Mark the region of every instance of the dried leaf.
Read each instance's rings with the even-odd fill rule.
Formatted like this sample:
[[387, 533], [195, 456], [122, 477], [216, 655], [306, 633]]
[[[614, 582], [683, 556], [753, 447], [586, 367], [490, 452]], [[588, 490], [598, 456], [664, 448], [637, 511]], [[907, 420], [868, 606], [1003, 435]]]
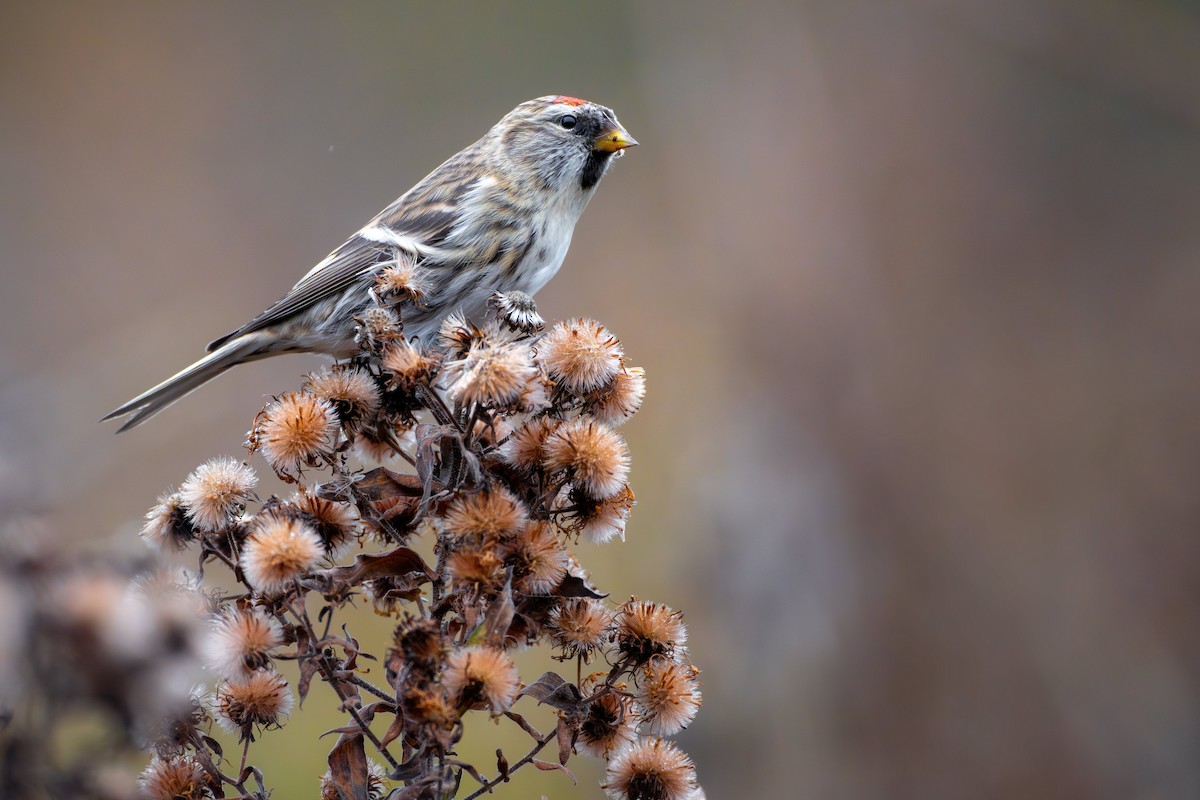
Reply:
[[424, 774], [425, 766], [426, 748], [422, 748], [414, 751], [409, 760], [401, 764], [395, 769], [390, 772], [388, 776], [390, 780], [406, 781], [410, 781], [415, 779]]
[[328, 758], [330, 779], [329, 784], [342, 800], [370, 800], [368, 785], [368, 766], [365, 752], [363, 735], [359, 734], [347, 734], [342, 736], [331, 751]]
[[602, 599], [608, 597], [608, 593], [601, 593], [590, 587], [583, 578], [568, 574], [553, 592], [554, 595], [561, 597], [580, 597], [596, 599]]
[[513, 569], [508, 567], [505, 584], [488, 608], [483, 621], [484, 639], [487, 644], [499, 648], [503, 648], [507, 634], [515, 613], [515, 607], [512, 595], [512, 585]]
[[543, 761], [535, 758], [530, 761], [537, 769], [544, 771], [553, 771], [558, 770], [563, 772], [571, 780], [573, 784], [577, 784], [577, 780], [569, 769], [562, 764]]
[[502, 750], [503, 749], [497, 748], [496, 752], [497, 760], [497, 769], [499, 774], [499, 778], [504, 782], [509, 782], [509, 763]]
[[298, 704], [302, 707], [305, 699], [310, 689], [313, 677], [320, 669], [315, 657], [309, 656], [301, 659], [299, 663], [299, 671], [300, 673], [297, 685]]
[[365, 581], [389, 578], [401, 578], [417, 572], [423, 577], [416, 584], [434, 579], [434, 574], [419, 555], [412, 549], [401, 546], [380, 554], [363, 554], [358, 556], [354, 564], [336, 567], [315, 572], [305, 580], [304, 584], [326, 595], [335, 594], [359, 585]]
[[542, 736], [540, 732], [535, 728], [521, 715], [515, 712], [509, 711], [504, 715], [515, 722], [518, 726], [535, 740], [540, 743]]
[[218, 741], [207, 735], [201, 735], [201, 739], [206, 746], [216, 755], [218, 759], [223, 759], [223, 750]]
[[554, 672], [546, 672], [533, 683], [521, 690], [517, 697], [529, 695], [542, 704], [546, 704], [563, 711], [571, 711], [577, 709], [582, 696], [577, 687]]
[[556, 728], [556, 737], [559, 750], [559, 763], [565, 765], [567, 762], [572, 752], [575, 738], [575, 732], [565, 716], [560, 716]]
[[405, 719], [401, 711], [397, 709], [393, 720], [388, 729], [380, 740], [382, 745], [385, 747], [400, 736], [403, 732], [404, 728]]

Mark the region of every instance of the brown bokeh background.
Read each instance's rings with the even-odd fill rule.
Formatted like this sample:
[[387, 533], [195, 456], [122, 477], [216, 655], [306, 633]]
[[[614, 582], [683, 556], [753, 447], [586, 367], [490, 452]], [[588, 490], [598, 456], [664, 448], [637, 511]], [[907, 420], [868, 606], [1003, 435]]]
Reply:
[[[581, 222], [564, 270], [538, 298], [544, 316], [594, 315], [610, 325], [651, 378], [647, 406], [628, 426], [638, 500], [625, 543], [580, 553], [597, 583], [620, 598], [634, 592], [685, 609], [707, 703], [681, 742], [695, 757], [709, 797], [1180, 798], [1200, 796], [1200, 312], [1200, 13], [1192, 3], [1093, 0], [827, 0], [823, 2], [642, 4], [7, 3], [0, 12], [0, 496], [4, 508], [44, 511], [78, 546], [135, 549], [138, 518], [158, 493], [211, 455], [234, 452], [264, 396], [294, 386], [313, 359], [277, 359], [233, 372], [135, 432], [117, 437], [97, 417], [200, 355], [204, 343], [254, 315], [367, 218], [524, 98], [561, 91], [612, 105], [642, 145], [616, 166]], [[310, 796], [324, 743], [288, 729], [263, 741], [261, 763], [282, 797]], [[536, 792], [598, 798], [597, 772], [583, 766], [575, 795], [560, 775], [544, 776]], [[318, 686], [301, 733], [338, 724]]]

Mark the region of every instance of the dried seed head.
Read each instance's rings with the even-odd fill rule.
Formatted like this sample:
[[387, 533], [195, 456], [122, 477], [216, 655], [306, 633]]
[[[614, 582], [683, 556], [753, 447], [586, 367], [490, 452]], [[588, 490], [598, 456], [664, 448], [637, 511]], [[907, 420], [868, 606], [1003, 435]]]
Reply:
[[439, 346], [451, 357], [457, 357], [466, 353], [474, 342], [482, 338], [482, 332], [468, 321], [461, 313], [456, 311], [447, 316], [440, 327], [437, 338]]
[[324, 552], [321, 540], [309, 526], [296, 519], [291, 519], [281, 516], [267, 515], [261, 524], [257, 525], [243, 547], [241, 558], [241, 566], [248, 582], [258, 592], [265, 595], [279, 594], [289, 588], [294, 580], [304, 574], [315, 565]]
[[627, 485], [611, 497], [601, 501], [595, 500], [585, 494], [574, 491], [570, 492], [568, 506], [571, 510], [563, 520], [563, 525], [566, 530], [576, 533], [583, 541], [597, 544], [607, 542], [618, 536], [623, 540], [627, 521], [632, 508], [635, 504], [635, 498], [631, 488]]
[[697, 786], [694, 766], [690, 758], [672, 743], [659, 739], [644, 739], [615, 754], [609, 761], [604, 789], [611, 800], [689, 800]]
[[531, 333], [544, 328], [544, 319], [538, 314], [533, 298], [524, 292], [519, 291], [501, 292], [497, 291], [492, 294], [488, 301], [488, 305], [494, 310], [498, 319], [504, 324], [513, 330], [525, 333]]
[[282, 628], [278, 620], [257, 609], [228, 609], [218, 616], [206, 644], [206, 663], [222, 677], [233, 680], [247, 677], [249, 673], [270, 665], [270, 652], [283, 644]]
[[[416, 584], [406, 576], [386, 575], [381, 577], [362, 581], [362, 586], [372, 603], [377, 614], [385, 616], [390, 616], [396, 613], [405, 602], [412, 602], [420, 595], [420, 591]], [[379, 538], [383, 539], [382, 532]]]
[[354, 424], [374, 413], [379, 406], [380, 394], [374, 378], [364, 370], [345, 364], [332, 364], [308, 375], [303, 387], [308, 392], [332, 405], [338, 418], [344, 423]]
[[698, 712], [702, 701], [697, 679], [698, 671], [694, 667], [660, 657], [651, 659], [641, 675], [638, 702], [642, 719], [649, 734], [660, 736], [674, 735], [691, 723]]
[[501, 455], [507, 463], [526, 473], [532, 473], [541, 468], [546, 455], [545, 446], [547, 438], [558, 428], [560, 423], [555, 419], [547, 417], [535, 417], [513, 432], [501, 448]]
[[468, 545], [456, 548], [447, 559], [447, 566], [450, 574], [456, 583], [463, 584], [474, 590], [490, 589], [500, 585], [504, 578], [503, 563], [492, 547], [488, 546], [479, 547]]
[[682, 614], [665, 605], [631, 598], [618, 609], [616, 621], [616, 641], [621, 652], [638, 663], [644, 663], [656, 656], [670, 657], [685, 644], [687, 637], [686, 628], [682, 620]]
[[493, 714], [501, 714], [512, 705], [520, 688], [520, 678], [516, 665], [504, 651], [487, 646], [470, 646], [458, 650], [451, 654], [442, 677], [442, 686], [459, 708], [472, 708], [482, 704], [489, 707]]
[[614, 379], [621, 367], [622, 350], [618, 340], [601, 324], [591, 319], [579, 318], [556, 323], [537, 344], [538, 357], [551, 377], [575, 395], [582, 396], [605, 387]]
[[508, 407], [519, 401], [529, 382], [537, 376], [531, 349], [522, 342], [494, 340], [483, 340], [472, 344], [464, 357], [447, 363], [444, 372], [447, 383], [447, 394], [454, 401], [466, 404], [477, 403], [493, 407]]
[[564, 660], [580, 657], [586, 662], [590, 660], [594, 652], [602, 648], [610, 633], [614, 620], [612, 612], [600, 602], [587, 598], [565, 599], [551, 611], [548, 625], [554, 644], [561, 649]]
[[426, 667], [434, 665], [442, 658], [442, 640], [439, 627], [434, 620], [406, 617], [396, 628], [393, 635], [393, 650], [401, 656], [401, 660]]
[[497, 540], [515, 534], [524, 528], [528, 520], [525, 508], [508, 489], [500, 485], [472, 494], [461, 494], [452, 501], [444, 516], [444, 524], [447, 531], [460, 538], [477, 537], [488, 540]]
[[538, 369], [526, 384], [518, 400], [514, 405], [514, 410], [523, 414], [539, 414], [551, 408], [552, 404], [551, 395], [555, 387], [551, 380]]
[[356, 317], [355, 341], [361, 349], [378, 356], [388, 347], [404, 338], [402, 327], [390, 310], [376, 306], [367, 309], [360, 317]]
[[203, 464], [190, 474], [180, 488], [179, 496], [187, 512], [187, 517], [197, 529], [209, 532], [220, 531], [234, 522], [244, 509], [246, 500], [252, 497], [252, 491], [257, 482], [257, 478], [253, 470], [229, 457], [217, 457]]
[[187, 548], [196, 538], [196, 531], [189, 519], [180, 494], [176, 492], [160, 496], [155, 506], [147, 512], [141, 534], [148, 544], [161, 551], [177, 551]]
[[435, 684], [427, 687], [411, 686], [405, 691], [403, 699], [406, 721], [411, 731], [424, 733], [428, 730], [451, 730], [458, 722], [460, 715], [440, 687]]
[[191, 756], [185, 756], [163, 759], [155, 755], [142, 773], [138, 781], [141, 795], [152, 800], [200, 800], [213, 796], [206, 783], [204, 770]]
[[[389, 791], [386, 771], [375, 762], [367, 759], [366, 793], [365, 800], [382, 800]], [[331, 770], [326, 772], [321, 778], [320, 793], [321, 800], [345, 800], [342, 792], [334, 782]]]
[[549, 525], [543, 522], [532, 522], [514, 538], [505, 542], [503, 549], [505, 563], [514, 567], [514, 587], [517, 591], [531, 595], [547, 595], [563, 581], [567, 564], [567, 552]]
[[544, 466], [549, 470], [568, 472], [576, 488], [596, 499], [605, 499], [618, 493], [625, 486], [629, 470], [629, 457], [626, 443], [620, 435], [604, 424], [581, 417], [564, 424], [546, 438]]
[[253, 437], [268, 462], [276, 472], [288, 474], [296, 472], [306, 465], [314, 465], [319, 458], [329, 458], [337, 445], [339, 422], [331, 404], [306, 392], [289, 392], [267, 405], [259, 419]]
[[350, 504], [330, 501], [307, 492], [300, 491], [293, 496], [292, 501], [297, 509], [306, 516], [313, 530], [321, 541], [326, 555], [333, 558], [343, 552], [359, 532], [358, 520]]
[[381, 359], [381, 366], [388, 375], [388, 388], [396, 390], [410, 391], [419, 384], [428, 383], [436, 368], [436, 361], [422, 349], [401, 338], [385, 350]]
[[426, 285], [411, 262], [403, 261], [383, 269], [375, 278], [375, 292], [380, 301], [389, 305], [396, 305], [404, 302], [419, 303], [427, 292]]
[[219, 685], [216, 691], [216, 709], [218, 722], [227, 730], [249, 736], [253, 727], [279, 725], [290, 711], [294, 700], [286, 679], [273, 670], [265, 669], [252, 672], [243, 679], [227, 681]]
[[636, 739], [635, 728], [637, 721], [631, 701], [620, 693], [609, 691], [587, 705], [586, 714], [581, 724], [576, 744], [578, 751], [585, 755], [607, 759], [613, 753], [626, 747]]
[[620, 425], [639, 410], [644, 400], [646, 389], [644, 368], [632, 367], [619, 370], [610, 384], [588, 396], [584, 405], [584, 411], [600, 421], [610, 425]]
[[161, 757], [176, 756], [184, 754], [201, 728], [207, 730], [212, 721], [209, 711], [212, 701], [204, 685], [199, 685], [192, 688], [188, 695], [169, 712], [165, 721], [148, 744]]

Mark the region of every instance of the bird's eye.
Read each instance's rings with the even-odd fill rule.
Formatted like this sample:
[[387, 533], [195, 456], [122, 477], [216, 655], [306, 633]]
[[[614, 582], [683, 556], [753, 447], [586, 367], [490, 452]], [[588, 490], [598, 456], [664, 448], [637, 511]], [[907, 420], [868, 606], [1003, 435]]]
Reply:
[[560, 116], [559, 123], [564, 129], [571, 130], [577, 125], [577, 119], [574, 115], [568, 114], [561, 117]]

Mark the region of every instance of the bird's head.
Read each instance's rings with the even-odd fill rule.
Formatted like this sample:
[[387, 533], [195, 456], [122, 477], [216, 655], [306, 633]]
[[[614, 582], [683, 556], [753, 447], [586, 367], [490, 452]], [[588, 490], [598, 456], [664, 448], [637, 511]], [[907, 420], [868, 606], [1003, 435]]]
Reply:
[[523, 173], [535, 175], [546, 187], [554, 190], [590, 192], [597, 185], [614, 158], [637, 143], [622, 126], [611, 109], [594, 103], [563, 95], [551, 95], [524, 102], [506, 115], [490, 132], [489, 137], [501, 156], [520, 168]]

